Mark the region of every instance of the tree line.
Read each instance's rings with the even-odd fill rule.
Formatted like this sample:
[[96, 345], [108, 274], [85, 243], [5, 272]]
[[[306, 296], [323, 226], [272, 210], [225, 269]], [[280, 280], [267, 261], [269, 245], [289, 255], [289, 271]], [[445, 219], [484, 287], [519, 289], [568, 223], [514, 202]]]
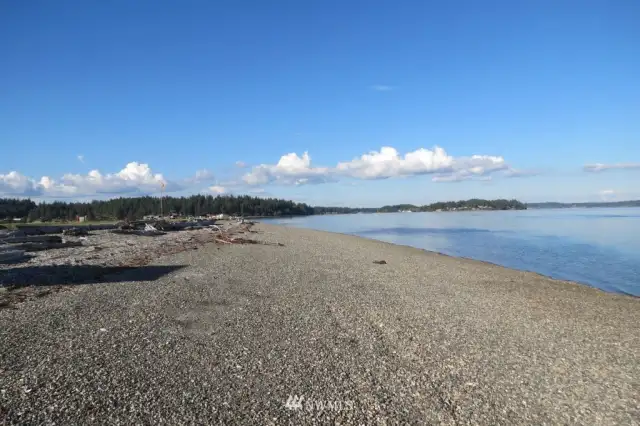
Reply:
[[25, 222], [73, 220], [82, 215], [91, 221], [100, 220], [135, 220], [150, 215], [166, 214], [172, 213], [181, 216], [199, 216], [211, 214], [221, 214], [268, 217], [328, 214], [366, 213], [379, 212], [455, 210], [476, 209], [506, 210], [513, 209], [526, 209], [526, 205], [516, 200], [485, 200], [475, 199], [453, 202], [440, 202], [422, 206], [403, 204], [378, 208], [360, 208], [311, 206], [307, 204], [282, 199], [245, 196], [232, 196], [193, 195], [188, 197], [163, 197], [161, 202], [160, 198], [150, 196], [93, 201], [89, 202], [67, 202], [59, 201], [37, 204], [29, 199], [0, 199], [0, 222], [20, 218]]
[[61, 220], [74, 220], [80, 216], [85, 216], [89, 220], [129, 220], [138, 219], [148, 215], [159, 215], [161, 211], [165, 214], [172, 213], [181, 216], [198, 216], [223, 213], [231, 215], [260, 216], [289, 216], [314, 214], [314, 208], [308, 205], [287, 200], [272, 198], [261, 198], [246, 196], [231, 196], [194, 195], [187, 197], [163, 197], [161, 203], [160, 198], [147, 196], [143, 197], [121, 198], [88, 202], [65, 202], [59, 201], [37, 204], [30, 200], [0, 199], [0, 220], [10, 220], [14, 218], [23, 218], [26, 222]]

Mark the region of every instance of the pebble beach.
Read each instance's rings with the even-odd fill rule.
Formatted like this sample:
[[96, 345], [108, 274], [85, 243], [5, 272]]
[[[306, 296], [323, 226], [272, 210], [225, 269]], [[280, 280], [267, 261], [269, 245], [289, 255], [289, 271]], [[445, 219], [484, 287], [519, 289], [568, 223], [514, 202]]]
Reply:
[[69, 285], [61, 290], [26, 299], [0, 309], [0, 424], [232, 424], [303, 424], [326, 423], [357, 424], [638, 424], [640, 412], [640, 299], [485, 263], [352, 236], [259, 223], [252, 228], [251, 238], [265, 244], [229, 244], [190, 240], [182, 251], [159, 253], [148, 264], [110, 274], [99, 281]]

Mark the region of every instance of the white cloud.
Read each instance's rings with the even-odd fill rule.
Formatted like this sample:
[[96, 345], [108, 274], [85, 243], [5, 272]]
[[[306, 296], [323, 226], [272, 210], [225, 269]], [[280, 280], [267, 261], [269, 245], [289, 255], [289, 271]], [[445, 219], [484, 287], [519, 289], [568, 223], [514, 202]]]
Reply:
[[209, 190], [214, 193], [219, 194], [223, 194], [227, 192], [226, 188], [222, 186], [215, 185], [210, 187], [209, 186]]
[[371, 89], [375, 91], [383, 92], [387, 91], [391, 91], [394, 89], [393, 87], [388, 85], [384, 85], [378, 84], [379, 85], [375, 85], [371, 86]]
[[377, 179], [398, 176], [431, 173], [439, 171], [451, 170], [454, 160], [453, 158], [447, 155], [444, 149], [437, 147], [433, 150], [424, 149], [422, 148], [404, 155], [404, 157], [400, 156], [397, 150], [391, 147], [382, 147], [379, 152], [374, 151], [363, 155], [348, 162], [339, 162], [336, 168], [338, 172], [349, 176], [364, 179]]
[[316, 168], [311, 166], [311, 158], [306, 151], [301, 157], [294, 153], [290, 153], [282, 156], [276, 165], [272, 165], [264, 164], [254, 167], [251, 172], [245, 174], [243, 178], [244, 182], [250, 185], [259, 185], [274, 182], [285, 184], [301, 184], [322, 182], [327, 180], [329, 169], [325, 167], [320, 167]]
[[84, 163], [84, 155], [81, 154], [77, 156], [77, 158], [80, 162]]
[[184, 182], [188, 184], [193, 183], [199, 183], [213, 180], [214, 179], [214, 175], [210, 170], [206, 169], [202, 169], [197, 171], [196, 171], [195, 175], [189, 178], [185, 179], [184, 178]]
[[335, 167], [312, 167], [310, 156], [305, 152], [301, 158], [294, 152], [283, 156], [276, 165], [261, 164], [243, 177], [244, 182], [250, 185], [260, 185], [273, 182], [282, 184], [297, 185], [330, 181], [340, 177], [346, 177], [360, 179], [380, 179], [428, 174], [434, 174], [435, 182], [458, 181], [479, 178], [500, 170], [509, 170], [510, 168], [502, 157], [497, 156], [477, 155], [456, 158], [448, 155], [444, 149], [436, 146], [432, 149], [423, 148], [401, 155], [395, 148], [387, 147], [365, 154], [350, 161], [338, 163]]
[[607, 170], [616, 169], [640, 169], [640, 163], [619, 163], [609, 164], [596, 163], [592, 164], [588, 164], [583, 167], [583, 170], [587, 172], [599, 172]]
[[509, 169], [505, 170], [503, 174], [503, 176], [508, 178], [527, 177], [536, 176], [540, 174], [540, 172], [535, 170], [525, 170], [509, 168]]
[[353, 177], [364, 179], [377, 179], [402, 176], [410, 176], [426, 174], [439, 174], [432, 180], [437, 181], [456, 181], [469, 179], [475, 176], [483, 176], [498, 170], [503, 170], [508, 168], [503, 158], [495, 156], [477, 155], [455, 158], [447, 154], [443, 148], [437, 146], [430, 150], [423, 148], [407, 153], [403, 156], [399, 154], [397, 150], [391, 147], [384, 147], [378, 152], [371, 152], [349, 162], [339, 163], [336, 168], [340, 173]]
[[0, 194], [17, 195], [40, 195], [41, 189], [35, 181], [15, 171], [12, 171], [7, 174], [0, 174]]
[[471, 179], [471, 174], [458, 173], [457, 174], [441, 175], [437, 175], [432, 178], [433, 183], [434, 182], [460, 182], [462, 181]]
[[130, 162], [121, 171], [111, 174], [103, 174], [97, 170], [90, 171], [87, 175], [73, 174], [65, 174], [58, 181], [48, 176], [44, 176], [37, 180], [25, 176], [13, 171], [6, 175], [0, 175], [0, 194], [6, 194], [30, 196], [59, 197], [73, 197], [90, 196], [98, 194], [153, 193], [160, 191], [164, 183], [166, 191], [173, 191], [182, 188], [178, 184], [168, 181], [160, 174], [153, 173], [148, 164], [134, 162]]
[[241, 161], [236, 161], [235, 165], [239, 168], [243, 168], [247, 167], [247, 164], [245, 162]]

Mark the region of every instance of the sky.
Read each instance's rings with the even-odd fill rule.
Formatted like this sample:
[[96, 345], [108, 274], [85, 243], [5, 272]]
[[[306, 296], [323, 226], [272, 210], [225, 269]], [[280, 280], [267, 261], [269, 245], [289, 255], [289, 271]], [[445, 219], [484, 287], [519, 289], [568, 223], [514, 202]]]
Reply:
[[271, 0], [196, 0], [28, 1], [0, 0], [0, 196], [52, 200], [84, 200], [147, 194], [244, 194], [291, 199], [315, 205], [372, 206], [479, 198], [516, 198], [524, 202], [640, 199], [640, 3], [636, 0], [402, 0]]

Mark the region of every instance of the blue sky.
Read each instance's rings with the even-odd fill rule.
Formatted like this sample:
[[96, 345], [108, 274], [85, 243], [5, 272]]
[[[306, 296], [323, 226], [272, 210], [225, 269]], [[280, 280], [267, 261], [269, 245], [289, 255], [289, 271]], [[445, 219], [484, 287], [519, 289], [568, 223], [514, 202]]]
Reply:
[[0, 196], [30, 196], [37, 199], [87, 199], [158, 192], [163, 182], [168, 193], [242, 193], [289, 198], [314, 204], [369, 206], [404, 202], [417, 203], [476, 197], [574, 201], [640, 198], [640, 2], [634, 0], [442, 1], [186, 1], [0, 1]]

